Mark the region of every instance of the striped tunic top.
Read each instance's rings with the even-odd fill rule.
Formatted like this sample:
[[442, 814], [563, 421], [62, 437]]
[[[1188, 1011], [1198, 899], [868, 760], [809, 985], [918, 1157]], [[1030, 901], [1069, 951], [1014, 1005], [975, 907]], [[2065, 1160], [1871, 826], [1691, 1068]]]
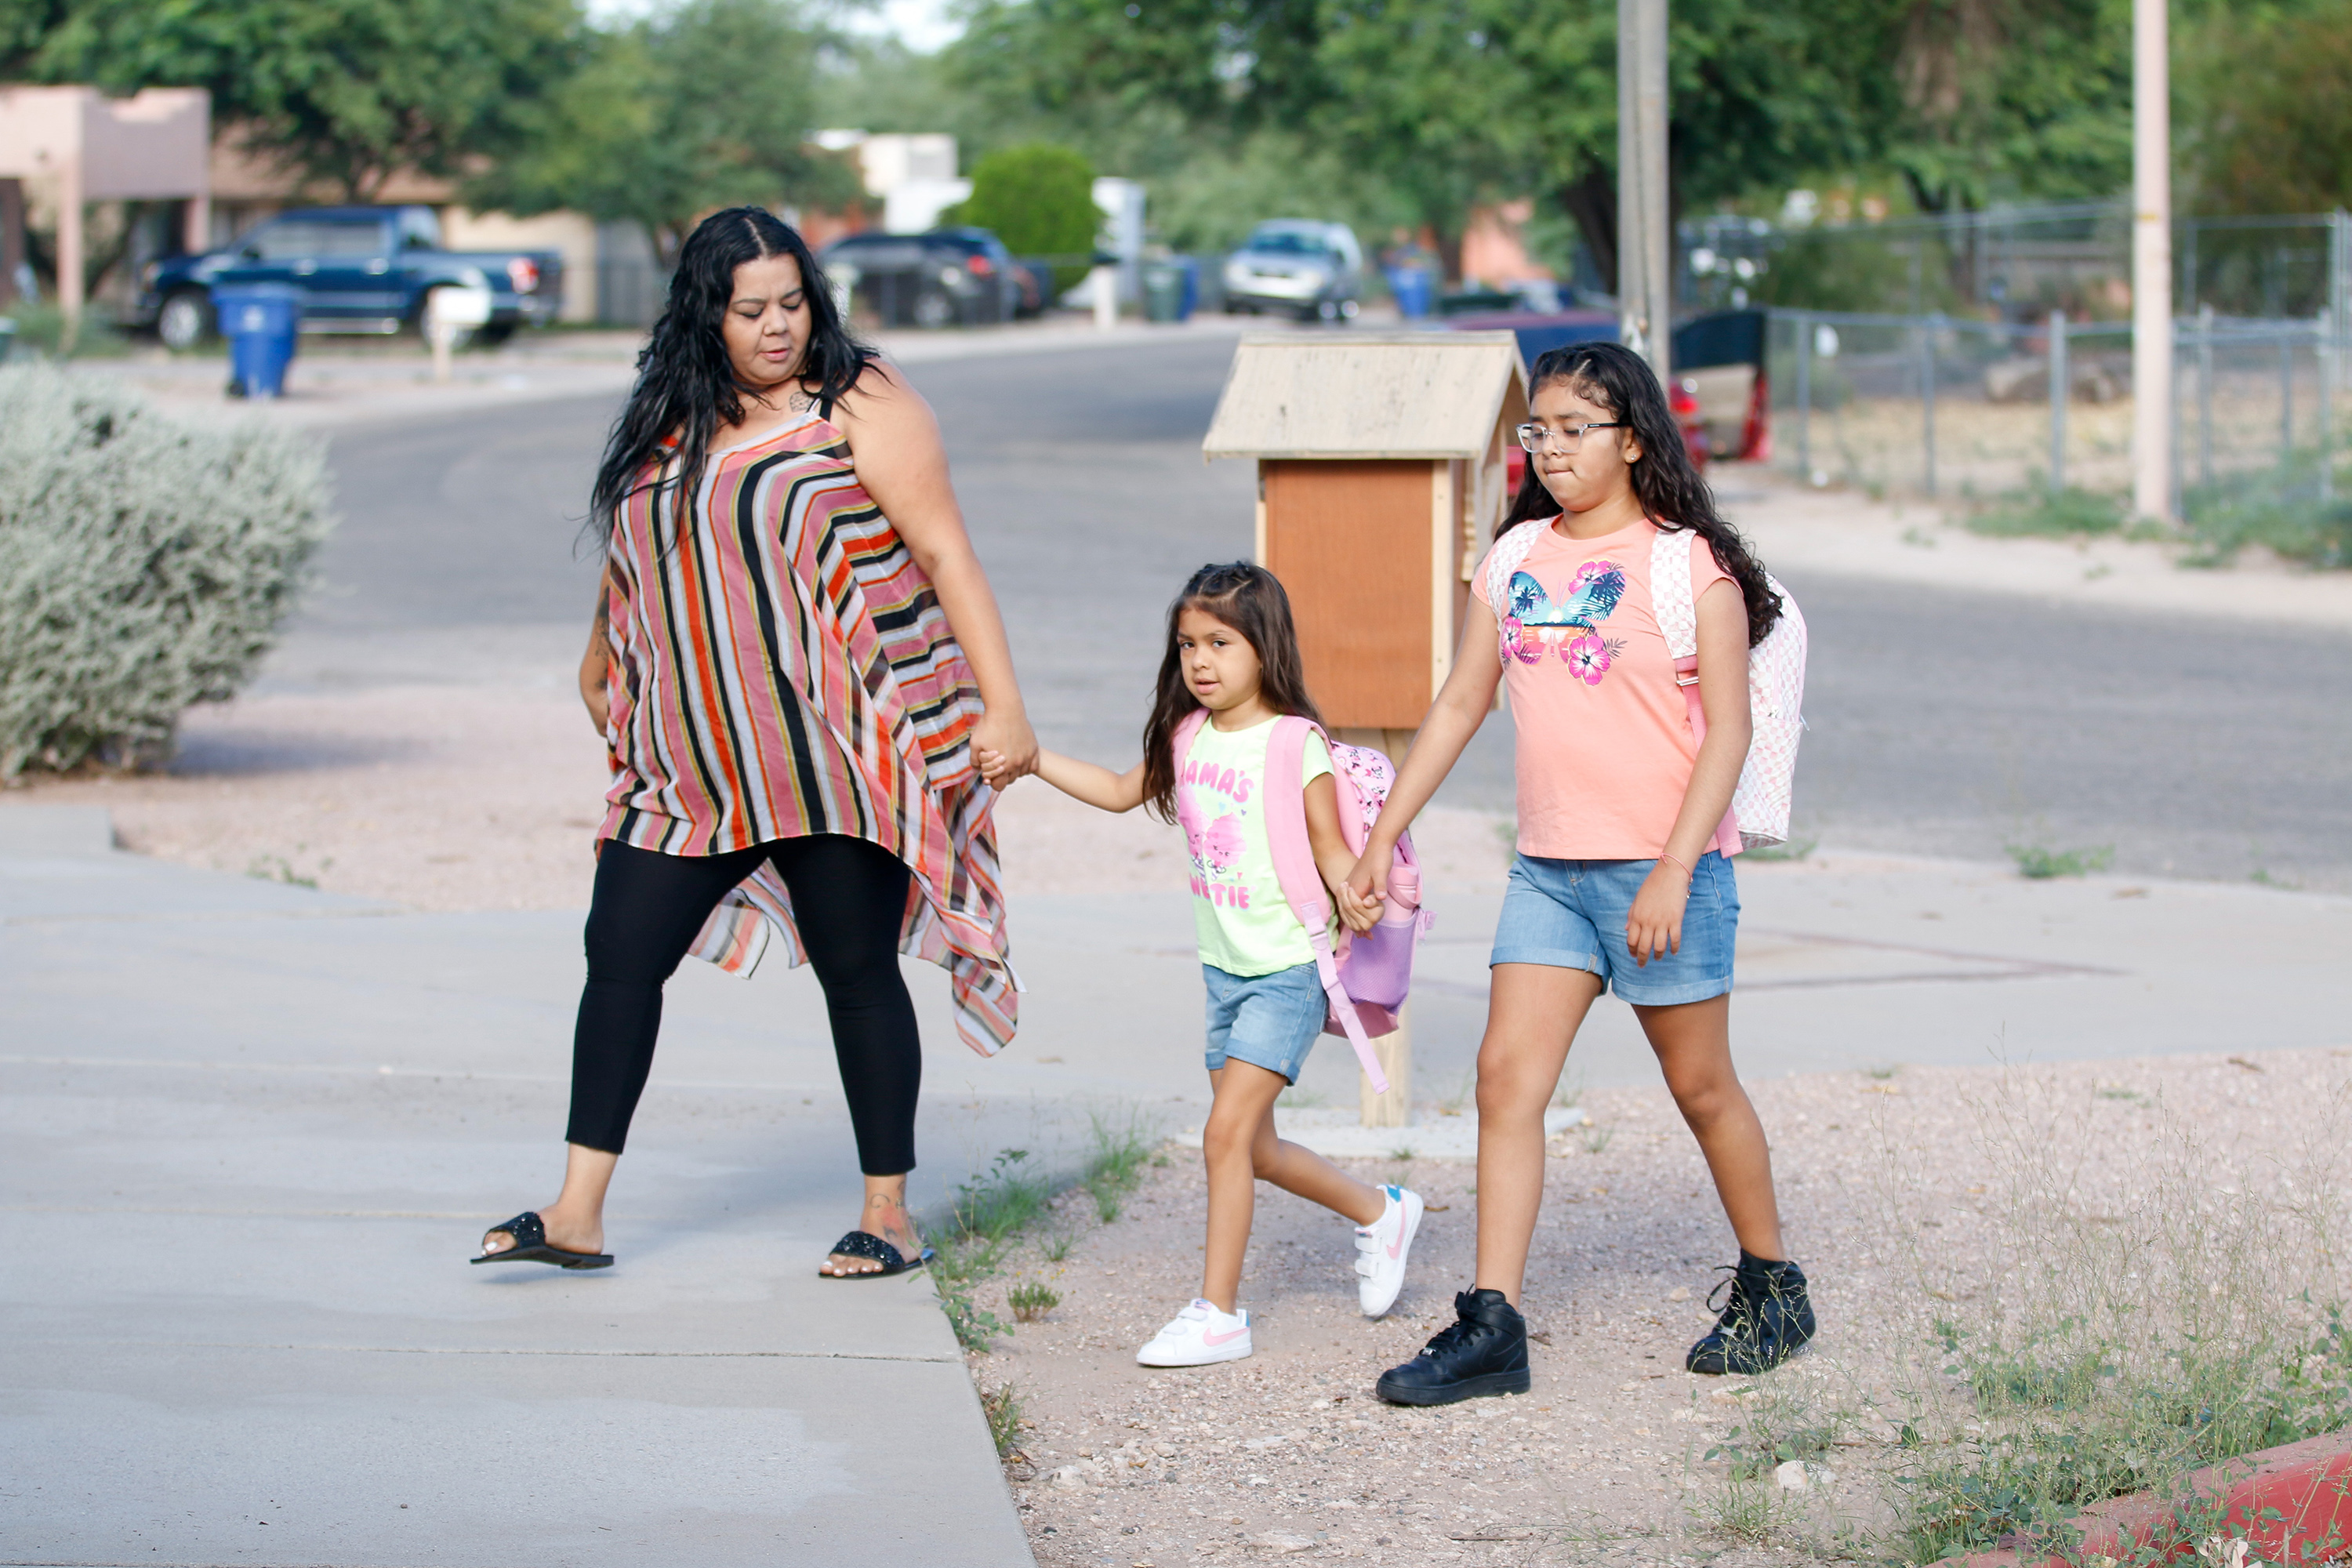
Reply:
[[[856, 478], [843, 432], [814, 412], [800, 423], [711, 453], [682, 539], [672, 489], [637, 490], [620, 510], [608, 549], [608, 741], [614, 773], [599, 837], [671, 855], [707, 856], [797, 836], [829, 833], [859, 836], [900, 857], [912, 873], [900, 948], [948, 969], [961, 1036], [979, 1053], [991, 1056], [1013, 1037], [1020, 984], [1009, 964], [989, 788], [971, 757], [970, 732], [983, 711], [977, 687], [929, 581]], [[794, 966], [806, 958], [783, 880], [767, 864], [728, 895], [697, 938], [694, 954], [745, 975], [780, 936]]]

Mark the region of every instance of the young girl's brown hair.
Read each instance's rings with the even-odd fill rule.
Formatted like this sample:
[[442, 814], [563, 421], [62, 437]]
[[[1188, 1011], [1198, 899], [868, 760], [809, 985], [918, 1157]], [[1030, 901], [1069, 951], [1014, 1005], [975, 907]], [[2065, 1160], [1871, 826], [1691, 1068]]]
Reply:
[[1232, 628], [1249, 643], [1261, 662], [1261, 695], [1276, 712], [1321, 723], [1320, 713], [1308, 695], [1287, 595], [1274, 574], [1250, 562], [1207, 564], [1194, 573], [1170, 606], [1167, 616], [1167, 642], [1152, 710], [1143, 734], [1144, 798], [1148, 809], [1166, 822], [1175, 822], [1176, 766], [1171, 746], [1178, 726], [1201, 705], [1185, 679], [1179, 641], [1179, 621], [1187, 609], [1198, 609]]

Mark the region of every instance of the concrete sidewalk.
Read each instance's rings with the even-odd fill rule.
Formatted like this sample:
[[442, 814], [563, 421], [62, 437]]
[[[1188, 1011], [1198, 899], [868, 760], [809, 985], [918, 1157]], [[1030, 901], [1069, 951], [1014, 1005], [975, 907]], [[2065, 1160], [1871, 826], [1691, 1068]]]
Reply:
[[[101, 812], [0, 807], [1, 1246], [16, 1264], [0, 1281], [0, 1545], [11, 1563], [1025, 1563], [1031, 1561], [961, 1360], [927, 1281], [823, 1282], [814, 1263], [856, 1213], [855, 1164], [818, 992], [805, 971], [736, 980], [691, 963], [671, 986], [662, 1055], [612, 1201], [609, 1273], [467, 1266], [480, 1228], [550, 1195], [558, 1173], [580, 921], [576, 913], [423, 914], [113, 852]], [[1736, 1046], [1746, 1075], [2333, 1044], [2346, 1040], [2339, 957], [2352, 937], [2352, 900], [2232, 886], [2112, 879], [2032, 884], [1993, 867], [1835, 855], [1746, 868]], [[938, 973], [909, 964], [929, 1044], [917, 1200], [933, 1205], [1002, 1149], [1066, 1164], [1083, 1154], [1092, 1117], [1138, 1118], [1166, 1131], [1199, 1121], [1201, 994], [1184, 896], [1175, 893], [1031, 896], [1014, 907], [1015, 957], [1031, 989], [1013, 1050], [984, 1063], [955, 1043]], [[1466, 1114], [1496, 892], [1432, 887], [1438, 921], [1414, 1000], [1420, 1116]], [[1630, 1013], [1604, 1000], [1572, 1060], [1586, 1082], [1656, 1081]], [[1352, 1104], [1353, 1059], [1336, 1041], [1309, 1063], [1299, 1098]]]
[[963, 1362], [927, 1279], [820, 1281], [814, 1263], [856, 1213], [856, 1174], [818, 1015], [763, 984], [756, 1001], [793, 1022], [782, 1040], [697, 1050], [691, 1007], [666, 1063], [679, 1081], [623, 1167], [608, 1273], [466, 1264], [482, 1226], [545, 1199], [560, 1172], [564, 1039], [576, 973], [577, 917], [417, 916], [264, 881], [192, 871], [112, 852], [99, 812], [0, 811], [0, 1075], [5, 1276], [0, 1278], [0, 1556], [12, 1563], [603, 1564], [949, 1563], [1000, 1568], [1032, 1563]]

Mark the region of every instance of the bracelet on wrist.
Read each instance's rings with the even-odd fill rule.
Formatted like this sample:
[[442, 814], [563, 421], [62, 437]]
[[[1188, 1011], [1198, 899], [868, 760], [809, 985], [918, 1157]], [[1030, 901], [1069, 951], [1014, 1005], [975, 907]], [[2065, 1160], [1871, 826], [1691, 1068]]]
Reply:
[[1671, 862], [1685, 871], [1686, 889], [1695, 879], [1695, 871], [1678, 858], [1662, 849], [1657, 858]]

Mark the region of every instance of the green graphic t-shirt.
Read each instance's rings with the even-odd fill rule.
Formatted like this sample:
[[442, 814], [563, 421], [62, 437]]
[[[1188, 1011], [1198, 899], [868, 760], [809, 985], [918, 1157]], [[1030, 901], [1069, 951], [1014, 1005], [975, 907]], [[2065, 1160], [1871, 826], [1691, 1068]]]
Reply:
[[[1261, 975], [1315, 962], [1308, 936], [1284, 900], [1263, 815], [1266, 754], [1277, 721], [1270, 720], [1243, 731], [1220, 732], [1212, 721], [1200, 729], [1179, 771], [1176, 808], [1188, 842], [1199, 949], [1203, 963], [1240, 977]], [[1301, 784], [1332, 772], [1328, 751], [1319, 736], [1310, 733], [1306, 739]]]

